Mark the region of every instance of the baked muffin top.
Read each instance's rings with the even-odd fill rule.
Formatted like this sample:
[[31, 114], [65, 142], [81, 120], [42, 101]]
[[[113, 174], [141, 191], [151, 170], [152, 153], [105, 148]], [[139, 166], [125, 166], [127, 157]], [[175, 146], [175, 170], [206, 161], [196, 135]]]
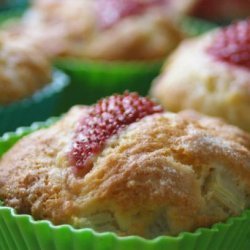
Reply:
[[232, 24], [226, 27], [217, 29], [202, 36], [184, 41], [170, 57], [167, 61], [160, 76], [155, 81], [151, 90], [151, 94], [160, 101], [165, 108], [174, 112], [186, 109], [193, 109], [206, 114], [216, 116], [223, 118], [230, 123], [236, 125], [245, 130], [250, 131], [250, 118], [248, 114], [250, 109], [250, 19], [246, 19]]
[[163, 112], [161, 108], [149, 100], [133, 94], [127, 94], [103, 100], [93, 107], [78, 106], [73, 108], [61, 120], [50, 127], [33, 133], [22, 139], [0, 159], [0, 197], [6, 205], [13, 207], [20, 213], [30, 213], [37, 219], [47, 219], [56, 224], [68, 223], [78, 228], [91, 227], [98, 231], [112, 231], [122, 235], [138, 235], [149, 238], [161, 235], [175, 235], [182, 231], [192, 231], [199, 227], [208, 226], [240, 213], [250, 205], [250, 136], [237, 128], [226, 124], [220, 120], [211, 118], [189, 111], [178, 113]]
[[104, 60], [156, 60], [161, 59], [174, 49], [183, 36], [170, 13], [166, 0], [131, 0], [127, 1], [121, 0], [98, 0], [94, 1], [90, 0], [75, 1], [65, 0], [61, 1], [51, 0], [49, 1], [36, 1], [28, 12], [24, 17], [19, 27], [19, 31], [20, 35], [29, 33], [29, 38], [39, 45], [49, 55], [53, 57], [71, 57]]
[[27, 42], [29, 40], [16, 40], [15, 36], [2, 32], [0, 35], [0, 105], [4, 105], [9, 104], [13, 102], [27, 97], [31, 95], [39, 89], [51, 81], [51, 68], [50, 64], [48, 60], [38, 49]]

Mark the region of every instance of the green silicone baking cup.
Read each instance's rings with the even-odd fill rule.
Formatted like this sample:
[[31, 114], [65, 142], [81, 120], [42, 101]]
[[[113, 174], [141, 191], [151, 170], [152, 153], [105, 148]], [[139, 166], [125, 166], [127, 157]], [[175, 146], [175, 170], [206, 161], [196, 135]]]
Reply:
[[8, 131], [12, 131], [21, 126], [25, 126], [29, 125], [35, 121], [41, 121], [46, 119], [51, 116], [60, 114], [60, 107], [62, 104], [64, 95], [63, 95], [66, 88], [69, 84], [69, 77], [64, 73], [60, 71], [55, 70], [53, 74], [53, 78], [52, 82], [47, 85], [43, 88], [39, 90], [30, 97], [13, 103], [5, 106], [0, 106], [0, 135]]
[[[249, 250], [250, 244], [250, 210], [245, 211], [241, 216], [230, 218], [226, 223], [218, 223], [210, 228], [203, 228], [199, 229], [193, 233], [181, 233], [178, 237], [161, 236], [151, 240], [147, 240], [137, 236], [121, 237], [113, 233], [98, 233], [90, 229], [75, 229], [69, 225], [54, 226], [51, 222], [45, 220], [39, 221], [34, 220], [31, 215], [21, 215], [16, 213], [14, 209], [2, 205], [0, 207], [0, 250], [24, 250], [28, 249], [35, 250], [66, 250], [70, 249], [75, 250], [136, 250], [140, 249], [147, 250], [164, 250], [162, 249], [176, 250]], [[19, 128], [15, 133], [6, 133], [0, 140], [0, 157], [22, 137], [39, 129], [50, 126], [55, 120], [55, 118], [43, 123], [36, 123], [28, 128]]]
[[71, 78], [71, 85], [67, 95], [74, 97], [74, 103], [69, 103], [68, 105], [83, 103], [86, 104], [90, 104], [95, 102], [101, 98], [116, 93], [122, 93], [126, 90], [135, 91], [142, 95], [146, 95], [150, 86], [151, 82], [159, 73], [162, 65], [162, 61], [152, 62], [113, 62], [93, 61], [89, 61], [77, 59], [60, 59], [55, 62], [56, 66], [68, 74]]
[[22, 8], [26, 8], [28, 6], [29, 2], [28, 0], [3, 0], [5, 1], [1, 1], [0, 6], [0, 11], [13, 10], [14, 8], [14, 10]]
[[219, 27], [218, 24], [206, 21], [201, 19], [190, 17], [186, 17], [181, 20], [180, 21], [180, 25], [183, 31], [190, 36], [196, 36], [201, 35], [211, 30]]
[[16, 7], [12, 7], [7, 5], [0, 7], [0, 24], [4, 22], [9, 19], [13, 19], [20, 18], [23, 14], [27, 7], [27, 5], [25, 4], [21, 4], [19, 5], [14, 6]]

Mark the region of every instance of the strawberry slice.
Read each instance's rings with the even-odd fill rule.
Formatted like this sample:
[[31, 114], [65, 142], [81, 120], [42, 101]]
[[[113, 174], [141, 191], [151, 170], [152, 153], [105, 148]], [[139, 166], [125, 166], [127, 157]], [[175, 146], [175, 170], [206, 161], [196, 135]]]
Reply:
[[76, 173], [83, 175], [91, 170], [93, 163], [93, 159], [96, 154], [100, 153], [104, 146], [106, 141], [113, 135], [114, 135], [126, 126], [135, 122], [149, 115], [163, 112], [162, 107], [145, 97], [141, 97], [135, 93], [126, 93], [122, 95], [115, 95], [101, 100], [95, 105], [91, 107], [87, 115], [82, 118], [76, 131], [74, 140], [73, 147], [70, 153], [70, 157], [71, 163], [75, 168]]
[[207, 52], [217, 59], [224, 62], [234, 65], [250, 69], [250, 18], [243, 21], [238, 22], [227, 27], [222, 29], [218, 32], [212, 45], [208, 48]]

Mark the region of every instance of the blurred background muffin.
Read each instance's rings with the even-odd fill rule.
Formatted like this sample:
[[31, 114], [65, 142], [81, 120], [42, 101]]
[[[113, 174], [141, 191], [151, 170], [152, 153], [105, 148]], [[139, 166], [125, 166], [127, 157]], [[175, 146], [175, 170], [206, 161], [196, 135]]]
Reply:
[[46, 57], [35, 47], [32, 47], [24, 41], [20, 40], [15, 40], [15, 38], [3, 33], [4, 34], [0, 34], [0, 101], [0, 105], [5, 105], [14, 102], [32, 95], [32, 94], [51, 82], [52, 78], [52, 69], [50, 64]]
[[0, 0], [0, 11], [2, 10], [6, 10], [25, 7], [28, 5], [29, 1], [27, 0]]
[[250, 106], [250, 18], [233, 24], [225, 28], [222, 28], [194, 39], [183, 42], [166, 63], [160, 76], [156, 79], [151, 91], [152, 96], [156, 97], [168, 110], [177, 111], [184, 109], [194, 109], [209, 115], [222, 117], [231, 123], [240, 127], [250, 132], [250, 118], [249, 114]]
[[13, 130], [20, 126], [29, 125], [36, 120], [43, 120], [55, 114], [60, 96], [68, 83], [68, 78], [61, 72], [53, 72], [52, 67], [48, 59], [37, 47], [33, 46], [24, 39], [15, 39], [16, 37], [8, 33], [1, 32], [0, 35], [0, 121], [0, 134]]
[[168, 1], [164, 0], [131, 0], [127, 1], [119, 0], [98, 0], [94, 1], [88, 0], [76, 1], [62, 0], [64, 1], [50, 0], [44, 1], [35, 1], [32, 7], [23, 18], [23, 27], [22, 32], [27, 31], [41, 42], [40, 44], [49, 55], [53, 57], [73, 57], [102, 60], [150, 60], [161, 59], [169, 53], [178, 43], [181, 39], [182, 35], [175, 22], [168, 7]]

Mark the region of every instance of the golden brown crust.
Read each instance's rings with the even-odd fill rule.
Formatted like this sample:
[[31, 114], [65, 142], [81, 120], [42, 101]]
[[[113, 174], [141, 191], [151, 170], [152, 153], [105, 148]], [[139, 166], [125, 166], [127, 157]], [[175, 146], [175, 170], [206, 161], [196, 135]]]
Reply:
[[161, 59], [170, 53], [182, 39], [183, 35], [178, 29], [170, 16], [166, 12], [159, 8], [154, 8], [139, 16], [128, 17], [114, 25], [108, 29], [101, 29], [99, 19], [96, 10], [95, 1], [88, 0], [78, 1], [68, 1], [70, 0], [58, 1], [53, 1], [38, 1], [28, 13], [23, 18], [21, 27], [17, 29], [21, 36], [28, 33], [31, 40], [42, 48], [48, 55], [58, 57], [71, 57], [88, 59], [109, 60], [156, 60]]
[[2, 32], [0, 36], [0, 104], [7, 104], [29, 96], [42, 87], [47, 84], [51, 82], [51, 68], [50, 64], [46, 58], [41, 53], [37, 48], [31, 46], [24, 41], [16, 41], [14, 37], [6, 33]]
[[183, 42], [177, 50], [173, 54], [166, 64], [160, 76], [155, 81], [152, 87], [151, 92], [152, 96], [156, 97], [166, 109], [174, 112], [186, 109], [193, 109], [208, 115], [217, 116], [223, 118], [230, 123], [238, 126], [246, 131], [250, 131], [250, 118], [249, 114], [250, 106], [250, 71], [247, 69], [221, 62], [216, 60], [206, 52], [206, 48], [212, 43], [217, 31], [204, 36]]
[[208, 226], [218, 221], [224, 220], [228, 217], [239, 213], [250, 206], [250, 136], [235, 127], [229, 126], [219, 120], [208, 118], [192, 112], [185, 112], [177, 114], [167, 113], [149, 116], [129, 126], [117, 135], [109, 139], [104, 149], [96, 158], [93, 169], [84, 177], [75, 176], [68, 162], [68, 152], [72, 142], [73, 132], [78, 120], [84, 109], [75, 108], [61, 121], [50, 128], [36, 132], [17, 143], [0, 161], [0, 198], [4, 200], [5, 204], [16, 208], [19, 212], [30, 213], [37, 219], [48, 219], [57, 224], [68, 223], [76, 227], [91, 227], [100, 231], [114, 231], [122, 235], [136, 234], [146, 237], [153, 237], [158, 235], [167, 234], [175, 235], [184, 230], [191, 231], [201, 226]]

